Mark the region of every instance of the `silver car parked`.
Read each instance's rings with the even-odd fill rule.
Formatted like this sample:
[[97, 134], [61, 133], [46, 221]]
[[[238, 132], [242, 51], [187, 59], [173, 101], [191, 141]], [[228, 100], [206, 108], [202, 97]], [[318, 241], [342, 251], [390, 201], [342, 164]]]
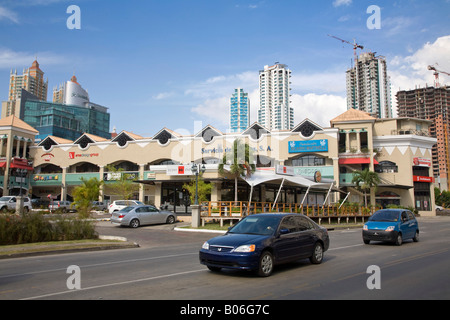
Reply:
[[172, 224], [176, 222], [177, 218], [176, 214], [172, 212], [168, 211], [162, 211], [158, 210], [155, 206], [151, 205], [140, 205], [138, 206], [131, 206], [124, 208], [119, 211], [113, 212], [110, 221], [114, 224], [122, 226], [129, 226], [133, 228], [136, 228], [142, 225], [159, 224], [167, 223], [168, 224]]

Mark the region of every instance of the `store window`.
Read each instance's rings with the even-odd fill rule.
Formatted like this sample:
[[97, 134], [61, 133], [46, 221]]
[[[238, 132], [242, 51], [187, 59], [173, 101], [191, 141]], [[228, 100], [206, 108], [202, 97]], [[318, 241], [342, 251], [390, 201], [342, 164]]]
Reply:
[[325, 166], [325, 158], [316, 156], [314, 155], [308, 155], [306, 156], [305, 156], [295, 159], [292, 160], [292, 166]]

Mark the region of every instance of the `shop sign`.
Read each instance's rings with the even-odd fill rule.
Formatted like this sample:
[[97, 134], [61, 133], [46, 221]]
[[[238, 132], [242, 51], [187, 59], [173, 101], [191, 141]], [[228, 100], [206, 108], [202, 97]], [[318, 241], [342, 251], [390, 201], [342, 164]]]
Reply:
[[313, 177], [317, 176], [317, 172], [320, 172], [322, 178], [326, 178], [333, 179], [334, 177], [334, 170], [333, 166], [312, 166], [308, 167], [294, 167], [294, 174], [296, 175], [300, 175], [306, 177]]
[[168, 165], [166, 169], [166, 175], [171, 176], [177, 176], [190, 175], [194, 175], [192, 172], [191, 165]]
[[431, 159], [427, 159], [415, 157], [414, 159], [413, 157], [413, 165], [416, 166], [427, 167], [431, 167], [432, 162]]
[[135, 180], [139, 179], [139, 172], [111, 172], [107, 173], [104, 173], [103, 176], [103, 180], [106, 181], [117, 181], [121, 180], [123, 174], [124, 175], [125, 175], [126, 180]]
[[[232, 152], [232, 148], [230, 147], [222, 147], [222, 145], [218, 145], [217, 147], [209, 148], [202, 148], [201, 151], [202, 154], [219, 154]], [[258, 145], [257, 147], [250, 146], [250, 150], [255, 153], [272, 151], [272, 148], [269, 146]]]
[[52, 161], [50, 160], [55, 156], [51, 153], [46, 153], [44, 154], [40, 157], [44, 159], [44, 161], [48, 162]]
[[294, 167], [281, 165], [277, 165], [276, 168], [276, 174], [286, 175], [293, 176], [295, 174], [294, 171]]
[[289, 145], [289, 153], [295, 153], [316, 152], [327, 152], [328, 150], [328, 142], [327, 138], [322, 140], [298, 141], [290, 141], [288, 145]]
[[418, 176], [413, 176], [413, 181], [416, 182], [420, 182], [433, 183], [434, 181], [434, 177]]
[[55, 181], [59, 180], [59, 175], [34, 175], [33, 180], [36, 181]]
[[99, 157], [99, 153], [92, 153], [84, 154], [72, 152], [69, 152], [69, 159], [82, 158], [88, 158], [95, 157]]

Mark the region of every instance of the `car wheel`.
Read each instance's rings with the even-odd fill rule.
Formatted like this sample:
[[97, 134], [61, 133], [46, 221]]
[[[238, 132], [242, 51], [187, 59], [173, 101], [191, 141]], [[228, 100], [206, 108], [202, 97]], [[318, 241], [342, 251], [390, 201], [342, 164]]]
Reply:
[[414, 235], [413, 241], [415, 242], [419, 242], [419, 230], [416, 230], [415, 237]]
[[174, 216], [168, 216], [167, 220], [166, 221], [167, 224], [172, 224], [176, 221], [175, 220]]
[[395, 243], [397, 246], [401, 246], [403, 241], [402, 236], [401, 232], [400, 234], [399, 232], [395, 241]]
[[6, 213], [8, 212], [8, 208], [6, 206], [2, 208], [1, 207], [1, 212]]
[[310, 258], [310, 262], [314, 264], [320, 264], [323, 260], [323, 247], [321, 243], [317, 242], [315, 245], [312, 256]]
[[138, 219], [133, 219], [132, 221], [131, 219], [130, 226], [130, 227], [134, 228], [138, 228], [140, 225], [140, 223]]
[[24, 209], [23, 207], [24, 213], [28, 213], [29, 212], [29, 208], [28, 207], [24, 207]]
[[370, 240], [367, 240], [365, 239], [363, 240], [364, 244], [370, 244]]
[[258, 275], [261, 276], [266, 277], [270, 276], [273, 270], [274, 263], [272, 254], [268, 251], [264, 251], [261, 256], [259, 262]]

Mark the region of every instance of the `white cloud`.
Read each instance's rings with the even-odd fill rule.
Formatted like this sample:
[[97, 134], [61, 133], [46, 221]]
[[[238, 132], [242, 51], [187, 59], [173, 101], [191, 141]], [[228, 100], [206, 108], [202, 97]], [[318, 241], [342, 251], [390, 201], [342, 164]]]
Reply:
[[[450, 61], [448, 57], [450, 56], [450, 35], [438, 38], [434, 43], [428, 42], [421, 48], [409, 56], [404, 57], [400, 56], [395, 56], [389, 63], [388, 72], [391, 79], [391, 83], [393, 111], [395, 117], [397, 113], [396, 95], [399, 90], [411, 90], [417, 87], [434, 86], [434, 72], [427, 69], [429, 65], [433, 65], [438, 69], [446, 72], [450, 72]], [[440, 85], [450, 85], [450, 76], [443, 74], [439, 74]]]
[[352, 0], [336, 0], [334, 1], [333, 2], [333, 6], [335, 7], [344, 6], [342, 5], [349, 6], [352, 2]]
[[[392, 59], [390, 63], [389, 73], [391, 77], [392, 87], [395, 94], [398, 89], [405, 90], [413, 89], [417, 86], [434, 85], [434, 76], [432, 71], [428, 70], [428, 65], [434, 65], [438, 69], [443, 71], [450, 72], [450, 35], [438, 38], [434, 43], [428, 42], [421, 48], [409, 56], [404, 57], [400, 56], [397, 56]], [[450, 77], [440, 73], [440, 81], [441, 85], [446, 84], [450, 84]]]
[[291, 105], [294, 109], [294, 121], [296, 125], [307, 118], [326, 128], [330, 126], [330, 120], [343, 113], [347, 110], [347, 102], [345, 97], [335, 95], [308, 93], [310, 94], [303, 95], [293, 94], [291, 98], [292, 103]]
[[68, 63], [67, 59], [54, 53], [50, 52], [42, 52], [34, 53], [22, 52], [18, 52], [5, 48], [0, 48], [0, 69], [11, 69], [15, 68], [20, 69], [20, 73], [23, 68], [30, 67], [33, 61], [37, 58], [39, 64], [44, 65], [52, 65]]
[[8, 20], [13, 22], [17, 24], [19, 23], [18, 15], [14, 12], [6, 8], [2, 7], [0, 7], [0, 21], [3, 20]]
[[163, 92], [153, 96], [152, 98], [156, 100], [159, 100], [166, 99], [174, 95], [174, 93], [172, 92]]

